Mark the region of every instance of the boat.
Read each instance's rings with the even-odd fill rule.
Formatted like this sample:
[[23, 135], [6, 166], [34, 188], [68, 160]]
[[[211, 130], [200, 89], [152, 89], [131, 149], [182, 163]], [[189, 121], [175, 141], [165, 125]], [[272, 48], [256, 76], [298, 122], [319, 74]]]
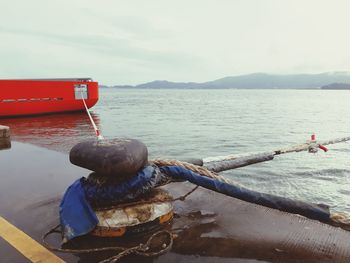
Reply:
[[71, 78], [69, 79], [14, 79], [0, 80], [0, 117], [10, 117], [65, 112], [83, 111], [85, 108], [83, 98], [87, 107], [90, 108], [94, 106], [98, 100], [98, 82], [93, 81], [91, 78]]

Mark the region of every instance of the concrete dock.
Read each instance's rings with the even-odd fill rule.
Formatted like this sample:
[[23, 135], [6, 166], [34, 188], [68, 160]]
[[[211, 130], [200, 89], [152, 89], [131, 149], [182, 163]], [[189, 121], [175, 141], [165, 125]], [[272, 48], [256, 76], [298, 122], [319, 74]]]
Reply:
[[[177, 262], [350, 262], [350, 232], [299, 216], [290, 214], [251, 204], [200, 188], [183, 201], [175, 202], [175, 217], [170, 227], [177, 234], [172, 250], [168, 253], [157, 258], [141, 258], [137, 256], [126, 256], [121, 262], [164, 262], [168, 263]], [[74, 166], [69, 163], [67, 154], [52, 151], [32, 145], [17, 142], [13, 142], [10, 150], [0, 151], [0, 216], [40, 244], [42, 234], [58, 223], [58, 206], [62, 195], [66, 188], [76, 179], [89, 174], [88, 170]], [[10, 244], [2, 237], [0, 241], [1, 262], [29, 262], [20, 247]], [[111, 257], [112, 252], [88, 254], [71, 254], [55, 253], [58, 258], [68, 262], [94, 262]], [[194, 187], [188, 183], [173, 183], [165, 187], [174, 197], [178, 197]], [[123, 244], [121, 241], [88, 237], [80, 243], [86, 247], [104, 244], [112, 245]], [[61, 238], [58, 234], [49, 239], [52, 244], [59, 245]], [[138, 236], [134, 242], [140, 241]]]

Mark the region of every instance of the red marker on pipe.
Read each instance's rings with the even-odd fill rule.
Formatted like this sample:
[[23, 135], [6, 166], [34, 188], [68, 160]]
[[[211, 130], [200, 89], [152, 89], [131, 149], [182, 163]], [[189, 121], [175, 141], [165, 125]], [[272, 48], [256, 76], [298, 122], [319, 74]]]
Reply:
[[[319, 144], [318, 147], [325, 152], [329, 151], [328, 150], [328, 148], [323, 145]], [[311, 141], [316, 141], [316, 136], [317, 135], [313, 134], [311, 136]]]
[[320, 144], [318, 147], [325, 152], [329, 151], [328, 150], [328, 148]]

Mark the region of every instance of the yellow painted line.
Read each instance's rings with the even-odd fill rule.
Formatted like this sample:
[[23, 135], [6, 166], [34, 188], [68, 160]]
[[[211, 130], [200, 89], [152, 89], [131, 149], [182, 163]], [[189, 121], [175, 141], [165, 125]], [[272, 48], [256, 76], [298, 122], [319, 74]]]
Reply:
[[22, 231], [10, 223], [0, 216], [0, 236], [15, 248], [22, 254], [32, 262], [38, 263], [41, 262], [48, 262], [61, 263], [65, 262], [40, 244]]

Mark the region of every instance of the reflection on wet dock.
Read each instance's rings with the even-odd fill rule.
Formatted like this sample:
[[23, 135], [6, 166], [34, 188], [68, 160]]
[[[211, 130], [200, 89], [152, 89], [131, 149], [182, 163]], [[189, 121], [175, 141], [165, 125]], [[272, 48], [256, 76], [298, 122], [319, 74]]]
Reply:
[[[11, 136], [12, 140], [33, 144], [46, 148], [63, 152], [67, 152], [76, 143], [84, 139], [94, 136], [94, 131], [91, 126], [88, 117], [86, 113], [77, 112], [75, 113], [68, 113], [28, 117], [8, 118], [9, 119], [4, 118], [0, 119], [1, 124], [11, 127]], [[100, 121], [98, 115], [91, 113], [92, 117], [97, 125], [99, 126]]]
[[[213, 192], [203, 189], [198, 189], [183, 202], [179, 201], [175, 202], [175, 219], [167, 227], [175, 233], [174, 245], [170, 252], [157, 258], [141, 258], [137, 256], [131, 256], [123, 258], [124, 262], [231, 262], [237, 259], [241, 262], [246, 260], [250, 262], [258, 261], [273, 262], [350, 262], [350, 232], [301, 217], [244, 202]], [[0, 186], [0, 215], [40, 243], [42, 234], [58, 223], [58, 205], [62, 194], [68, 185], [77, 178], [88, 175], [90, 171], [74, 166], [68, 162], [68, 155], [13, 141], [12, 149], [5, 151], [0, 151], [0, 165], [1, 169]], [[112, 245], [125, 245], [140, 242], [141, 236], [123, 241], [107, 238], [85, 237], [78, 240], [75, 246], [86, 247]], [[56, 254], [61, 258], [70, 262], [94, 262], [110, 257], [113, 252], [90, 254]], [[9, 249], [8, 245], [0, 243], [0, 253], [2, 257], [2, 262], [22, 262], [23, 260], [14, 249]], [[173, 183], [164, 187], [175, 197], [180, 196], [194, 187], [188, 183]], [[51, 244], [59, 245], [61, 237], [57, 235], [49, 239]]]

